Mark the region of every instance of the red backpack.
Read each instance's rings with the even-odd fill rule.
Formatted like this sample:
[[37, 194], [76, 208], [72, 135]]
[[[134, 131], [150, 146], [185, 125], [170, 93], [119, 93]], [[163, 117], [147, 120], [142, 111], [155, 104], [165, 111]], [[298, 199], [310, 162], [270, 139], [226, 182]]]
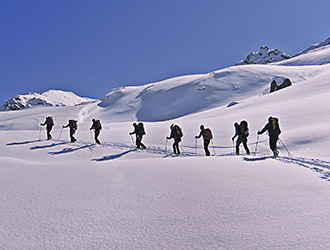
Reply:
[[239, 135], [242, 136], [247, 137], [249, 136], [248, 123], [246, 121], [242, 121], [240, 124], [240, 131]]
[[205, 140], [209, 140], [213, 139], [213, 136], [211, 130], [208, 128], [207, 127], [204, 131], [204, 138]]
[[54, 124], [53, 118], [50, 116], [48, 117], [46, 117], [46, 122], [48, 126], [53, 126]]

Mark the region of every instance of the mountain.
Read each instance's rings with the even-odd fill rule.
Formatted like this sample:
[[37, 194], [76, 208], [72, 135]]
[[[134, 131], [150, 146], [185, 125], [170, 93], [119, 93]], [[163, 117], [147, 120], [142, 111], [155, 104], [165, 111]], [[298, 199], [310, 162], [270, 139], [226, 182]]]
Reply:
[[[0, 112], [0, 198], [0, 249], [100, 249], [309, 249], [328, 250], [330, 245], [330, 218], [328, 214], [330, 203], [330, 162], [329, 147], [330, 135], [326, 133], [330, 122], [328, 112], [330, 65], [327, 61], [328, 50], [325, 46], [291, 59], [293, 66], [275, 64], [235, 66], [206, 74], [179, 77], [136, 87], [123, 87], [112, 90], [102, 99], [85, 105], [26, 109], [15, 112]], [[279, 117], [281, 132], [277, 146], [281, 155], [275, 160], [269, 147], [269, 137], [265, 134], [258, 136], [256, 132], [265, 126], [269, 116]], [[235, 132], [233, 123], [247, 120], [249, 127], [248, 146], [252, 154], [248, 156], [242, 147], [239, 155], [234, 155], [235, 143], [231, 139]], [[172, 155], [172, 140], [166, 140], [172, 123], [181, 125], [184, 135], [180, 143], [182, 155]], [[147, 150], [136, 149], [132, 125], [137, 119], [144, 120], [146, 135], [142, 138]], [[212, 157], [205, 157], [202, 138], [196, 139], [201, 123], [212, 130], [213, 138], [209, 147]], [[293, 81], [293, 86], [268, 94], [270, 81], [275, 76], [287, 76]], [[92, 118], [101, 119], [103, 129], [99, 138], [103, 145], [96, 145], [90, 128]], [[45, 140], [46, 132], [40, 125], [49, 114], [54, 118], [55, 126], [51, 132], [54, 140]], [[70, 130], [62, 127], [70, 119], [77, 119], [78, 127], [75, 136], [78, 140], [74, 144], [69, 141]], [[318, 64], [298, 66], [308, 62], [313, 62]]]
[[82, 104], [91, 102], [95, 101], [94, 99], [81, 97], [78, 96], [72, 92], [68, 92], [60, 90], [50, 90], [45, 92], [39, 93], [30, 93], [23, 95], [17, 95], [9, 100], [0, 107], [0, 111], [5, 111], [18, 110], [35, 107], [51, 107], [70, 106]]
[[245, 59], [237, 63], [236, 65], [258, 64], [265, 64], [277, 62], [289, 59], [291, 57], [282, 51], [283, 50], [277, 49], [270, 49], [266, 46], [262, 46], [259, 52], [253, 52], [248, 55]]
[[312, 45], [300, 52], [293, 56], [288, 55], [279, 49], [273, 49], [271, 50], [266, 46], [261, 47], [259, 52], [253, 52], [248, 55], [247, 58], [237, 63], [236, 65], [261, 64], [266, 64], [273, 63], [277, 65], [292, 66], [317, 65], [321, 65], [330, 63], [330, 37], [318, 43]]

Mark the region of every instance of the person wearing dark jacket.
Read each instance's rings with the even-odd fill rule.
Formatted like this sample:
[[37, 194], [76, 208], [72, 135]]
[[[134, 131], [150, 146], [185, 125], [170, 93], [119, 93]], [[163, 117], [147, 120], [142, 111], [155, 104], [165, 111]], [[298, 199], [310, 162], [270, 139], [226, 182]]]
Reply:
[[131, 134], [129, 135], [135, 134], [136, 136], [136, 144], [137, 148], [143, 147], [141, 148], [146, 149], [146, 146], [142, 143], [143, 135], [145, 135], [145, 131], [144, 128], [143, 123], [140, 122], [139, 124], [133, 123], [134, 131], [128, 134]]
[[262, 130], [257, 133], [259, 135], [263, 134], [266, 131], [268, 131], [269, 139], [269, 144], [270, 148], [273, 152], [275, 157], [278, 156], [279, 152], [277, 149], [277, 143], [279, 136], [280, 133], [281, 135], [281, 131], [279, 127], [279, 123], [278, 118], [273, 117], [269, 117], [268, 119], [268, 123], [266, 124]]
[[236, 121], [234, 124], [235, 131], [235, 135], [232, 137], [232, 141], [234, 141], [237, 135], [238, 137], [239, 133], [239, 125]]
[[46, 124], [47, 136], [47, 140], [53, 139], [52, 138], [52, 137], [50, 133], [54, 125], [53, 118], [49, 116], [47, 117], [46, 118], [46, 119], [44, 123], [40, 123], [41, 126], [45, 126]]
[[204, 148], [206, 156], [210, 156], [210, 152], [208, 148], [209, 145], [211, 140], [213, 137], [212, 138], [212, 133], [210, 129], [209, 128], [205, 129], [204, 125], [202, 125], [200, 126], [200, 130], [201, 130], [199, 135], [194, 137], [197, 139], [202, 137], [200, 136], [203, 136], [204, 144]]
[[[250, 155], [250, 151], [247, 145], [247, 138], [249, 135], [249, 130], [246, 121], [241, 121], [240, 125], [238, 125], [236, 133], [238, 134], [238, 138], [236, 142], [236, 154], [239, 155], [239, 147], [242, 142], [245, 150], [247, 154]], [[235, 136], [231, 139], [235, 138], [236, 134]]]
[[67, 125], [63, 126], [63, 128], [65, 128], [69, 127], [70, 129], [70, 136], [71, 142], [75, 142], [76, 140], [76, 138], [72, 135], [74, 135], [77, 129], [77, 121], [75, 120], [69, 120]]
[[95, 141], [97, 144], [101, 144], [101, 143], [98, 138], [99, 135], [102, 128], [100, 121], [101, 120], [98, 120], [92, 119], [92, 125], [90, 129], [90, 130], [94, 130], [95, 135], [94, 137]]
[[183, 136], [181, 128], [177, 125], [172, 124], [170, 127], [171, 131], [171, 133], [169, 137], [167, 137], [168, 140], [173, 138], [174, 140], [173, 148], [174, 154], [180, 154], [179, 144], [181, 141], [181, 137]]

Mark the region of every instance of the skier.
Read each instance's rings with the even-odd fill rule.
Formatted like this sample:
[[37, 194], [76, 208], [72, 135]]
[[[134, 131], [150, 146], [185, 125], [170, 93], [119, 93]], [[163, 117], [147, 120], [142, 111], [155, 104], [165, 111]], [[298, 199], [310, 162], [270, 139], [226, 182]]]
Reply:
[[145, 135], [146, 134], [144, 128], [144, 126], [142, 122], [138, 123], [140, 124], [133, 123], [134, 131], [128, 134], [131, 134], [129, 135], [136, 134], [136, 145], [138, 149], [141, 147], [144, 149], [146, 149], [146, 147], [142, 142], [143, 135]]
[[95, 141], [97, 144], [101, 144], [101, 143], [98, 138], [99, 135], [101, 130], [102, 130], [102, 126], [100, 122], [100, 120], [98, 120], [92, 119], [92, 125], [90, 129], [90, 130], [94, 130], [95, 135], [94, 137]]
[[171, 133], [169, 137], [167, 137], [168, 140], [173, 138], [174, 140], [173, 148], [174, 154], [180, 154], [179, 144], [181, 140], [182, 135], [183, 137], [182, 129], [177, 125], [172, 124], [170, 127], [171, 131]]
[[71, 120], [73, 119], [69, 120], [67, 125], [63, 126], [63, 128], [65, 128], [69, 127], [70, 129], [70, 136], [71, 142], [75, 142], [76, 140], [73, 135], [74, 135], [77, 129], [77, 121], [75, 120]]
[[[238, 133], [238, 138], [236, 142], [236, 154], [239, 155], [239, 147], [242, 142], [245, 149], [247, 154], [250, 155], [250, 151], [247, 145], [247, 138], [249, 135], [248, 123], [245, 121], [241, 121], [240, 125], [237, 128], [238, 131], [235, 132]], [[235, 136], [231, 139], [235, 138], [236, 134]]]
[[53, 139], [52, 138], [52, 137], [50, 133], [54, 125], [54, 122], [52, 117], [51, 116], [47, 116], [49, 117], [46, 117], [46, 119], [44, 123], [40, 123], [41, 126], [45, 126], [46, 124], [47, 136], [47, 140]]
[[273, 117], [269, 117], [268, 119], [268, 123], [266, 124], [262, 130], [257, 133], [259, 135], [263, 134], [266, 130], [268, 131], [269, 139], [269, 145], [271, 150], [273, 151], [274, 157], [277, 157], [279, 153], [279, 152], [277, 149], [277, 143], [279, 136], [280, 133], [281, 135], [281, 131], [279, 127], [279, 122], [278, 118]]
[[232, 137], [232, 141], [234, 141], [237, 135], [238, 137], [239, 133], [239, 125], [236, 121], [234, 124], [235, 131], [235, 135]]
[[208, 128], [205, 129], [204, 125], [202, 125], [200, 126], [200, 130], [201, 130], [199, 135], [194, 137], [197, 139], [200, 138], [202, 136], [203, 136], [204, 142], [204, 148], [206, 156], [210, 156], [210, 152], [208, 148], [209, 145], [212, 138], [213, 138], [211, 130]]

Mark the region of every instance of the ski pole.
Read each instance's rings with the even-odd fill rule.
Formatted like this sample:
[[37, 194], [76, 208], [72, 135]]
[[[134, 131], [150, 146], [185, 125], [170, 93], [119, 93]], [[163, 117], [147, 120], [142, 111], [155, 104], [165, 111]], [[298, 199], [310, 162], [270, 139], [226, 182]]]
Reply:
[[39, 133], [39, 141], [41, 141], [41, 132], [42, 128], [40, 124], [39, 128], [40, 126]]
[[132, 141], [133, 146], [135, 146], [133, 138], [131, 134], [129, 132], [130, 137]]
[[167, 152], [167, 144], [168, 140], [166, 136], [166, 140], [165, 151], [165, 155]]
[[90, 130], [91, 135], [92, 143], [94, 143], [94, 140], [92, 130]]
[[234, 140], [232, 140], [232, 145], [233, 143], [232, 150], [233, 151], [232, 154], [235, 155], [235, 149]]
[[289, 156], [292, 155], [288, 149], [284, 144], [282, 140], [279, 138], [279, 140], [288, 153]]
[[58, 138], [57, 141], [59, 141], [62, 133], [63, 131], [63, 127], [62, 127]]
[[197, 138], [195, 138], [195, 153], [197, 156]]
[[259, 140], [259, 133], [257, 136], [257, 140], [256, 144], [255, 151], [254, 155], [258, 154], [257, 153], [258, 144]]
[[184, 153], [185, 151], [181, 145], [180, 146], [181, 149]]
[[213, 139], [211, 139], [211, 141], [214, 153], [214, 156], [216, 156], [216, 153], [213, 141]]

